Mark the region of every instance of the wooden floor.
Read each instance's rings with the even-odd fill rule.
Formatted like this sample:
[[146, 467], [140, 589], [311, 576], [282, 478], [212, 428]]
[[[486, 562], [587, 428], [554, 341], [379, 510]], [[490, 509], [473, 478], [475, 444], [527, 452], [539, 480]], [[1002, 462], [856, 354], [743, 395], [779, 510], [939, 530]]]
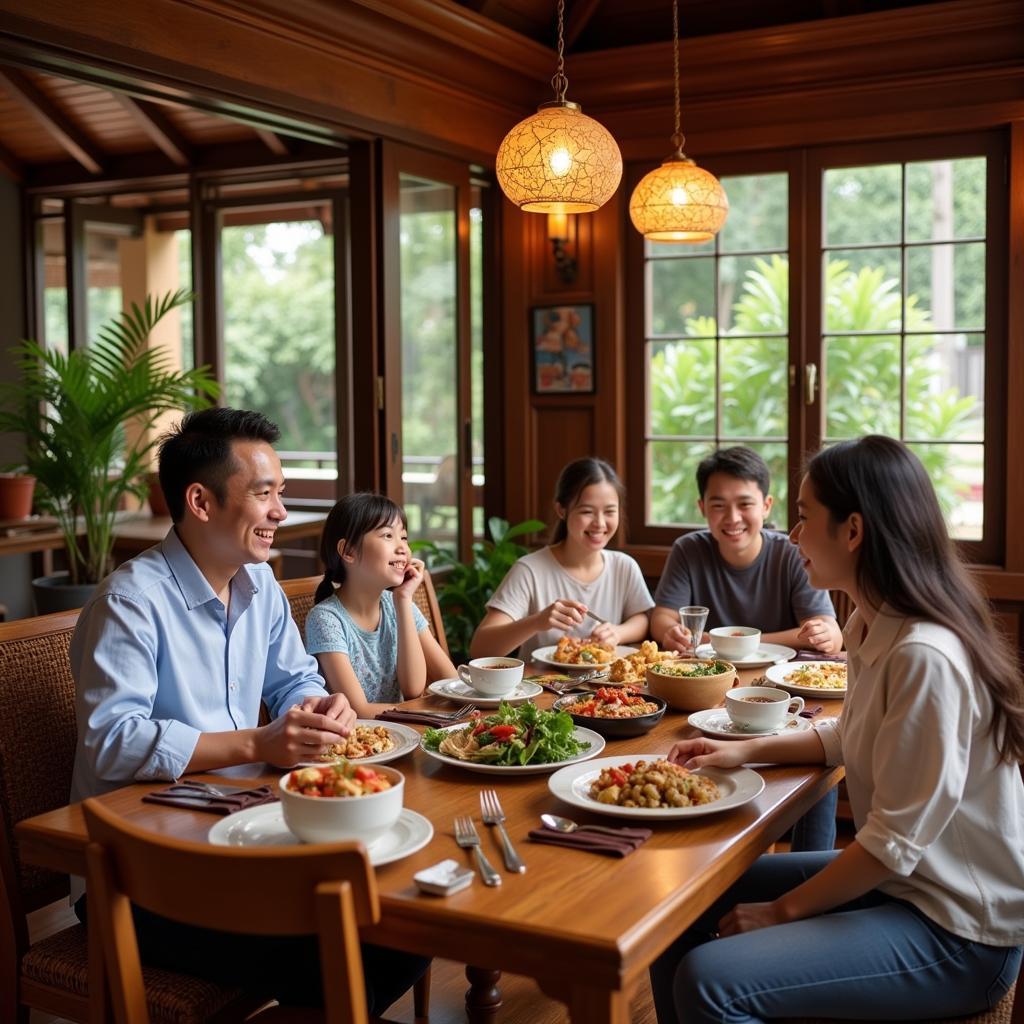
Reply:
[[[503, 1002], [497, 1018], [501, 1024], [567, 1024], [568, 1018], [564, 1005], [545, 996], [532, 980], [506, 973], [502, 979]], [[433, 963], [430, 1008], [430, 1024], [465, 1024], [464, 998], [467, 985], [462, 965], [439, 959]], [[74, 923], [76, 919], [67, 904], [55, 904], [29, 916], [30, 933], [34, 941]], [[655, 1024], [655, 1016], [649, 986], [645, 980], [631, 999], [630, 1024]], [[413, 1024], [412, 996], [408, 994], [388, 1011], [387, 1019], [398, 1024]], [[30, 1024], [65, 1024], [58, 1018], [32, 1012]], [[838, 845], [843, 847], [849, 842], [852, 830], [841, 825]], [[786, 843], [778, 843], [775, 849], [780, 852], [788, 848]]]

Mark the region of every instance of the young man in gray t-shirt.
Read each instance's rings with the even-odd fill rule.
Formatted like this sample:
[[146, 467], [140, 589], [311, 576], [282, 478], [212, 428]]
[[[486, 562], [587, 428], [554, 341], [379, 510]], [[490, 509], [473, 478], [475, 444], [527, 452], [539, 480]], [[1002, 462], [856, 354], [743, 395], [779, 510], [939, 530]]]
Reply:
[[[798, 550], [784, 534], [764, 532], [764, 523], [773, 505], [768, 467], [757, 453], [743, 446], [718, 450], [699, 464], [697, 475], [701, 510], [708, 522], [708, 529], [681, 536], [674, 544], [657, 588], [651, 626], [652, 635], [662, 648], [690, 651], [692, 639], [680, 624], [678, 609], [689, 604], [709, 607], [707, 629], [722, 625], [755, 626], [761, 629], [763, 642], [815, 649], [825, 655], [841, 651], [843, 640], [828, 593], [811, 587]], [[791, 838], [791, 851], [802, 852], [832, 849], [835, 843], [837, 792], [834, 788], [795, 824]]]
[[842, 637], [828, 593], [811, 587], [797, 547], [783, 534], [764, 531], [764, 523], [772, 507], [768, 468], [759, 455], [745, 447], [719, 450], [700, 463], [697, 475], [701, 510], [708, 522], [708, 529], [688, 533], [675, 541], [657, 588], [651, 634], [664, 649], [690, 650], [690, 638], [680, 624], [678, 609], [689, 604], [709, 607], [707, 629], [719, 626], [756, 626], [762, 630], [763, 641], [832, 654], [842, 649]]

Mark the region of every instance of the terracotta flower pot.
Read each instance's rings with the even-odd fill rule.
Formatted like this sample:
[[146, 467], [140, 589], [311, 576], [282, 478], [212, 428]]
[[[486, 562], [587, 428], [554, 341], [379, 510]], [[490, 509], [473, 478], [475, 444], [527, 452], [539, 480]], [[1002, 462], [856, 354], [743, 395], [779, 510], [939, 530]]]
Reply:
[[0, 520], [25, 518], [31, 514], [33, 497], [36, 479], [33, 475], [5, 473], [0, 475]]

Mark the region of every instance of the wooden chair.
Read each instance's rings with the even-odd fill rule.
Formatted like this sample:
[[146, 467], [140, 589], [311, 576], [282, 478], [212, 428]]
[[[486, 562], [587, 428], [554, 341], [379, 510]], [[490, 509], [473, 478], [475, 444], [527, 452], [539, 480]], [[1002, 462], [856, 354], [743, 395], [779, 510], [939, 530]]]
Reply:
[[[306, 618], [314, 603], [314, 593], [323, 576], [314, 576], [281, 581], [281, 586], [289, 600], [293, 617], [303, 638]], [[449, 654], [444, 625], [440, 609], [429, 571], [425, 570], [422, 582], [413, 595], [413, 600], [426, 619], [431, 632], [445, 653]]]
[[[227, 921], [236, 932], [260, 935], [299, 935], [315, 933], [319, 936], [326, 1024], [367, 1024], [368, 1020], [358, 928], [378, 922], [380, 914], [375, 875], [361, 843], [343, 843], [306, 846], [236, 849], [183, 841], [137, 828], [93, 798], [83, 804], [90, 843], [87, 852], [90, 915], [98, 916], [115, 1019], [120, 1024], [148, 1024], [150, 1017], [130, 904], [186, 924], [220, 930]], [[274, 1019], [274, 1010], [255, 1019]]]
[[843, 591], [832, 590], [828, 592], [835, 609], [837, 621], [841, 629], [845, 627], [845, 625], [853, 611], [855, 606], [849, 596]]
[[[0, 624], [0, 833], [4, 838], [0, 850], [0, 1020], [27, 1024], [30, 1008], [82, 1023], [90, 1019], [90, 1001], [98, 1017], [103, 996], [102, 978], [91, 977], [87, 929], [77, 924], [30, 944], [27, 915], [69, 895], [68, 876], [22, 863], [13, 830], [21, 820], [68, 804], [76, 741], [75, 694], [67, 652], [78, 614], [77, 610]], [[146, 971], [154, 1012], [164, 1020], [197, 1021], [209, 1019], [236, 1000], [239, 994], [172, 971]]]

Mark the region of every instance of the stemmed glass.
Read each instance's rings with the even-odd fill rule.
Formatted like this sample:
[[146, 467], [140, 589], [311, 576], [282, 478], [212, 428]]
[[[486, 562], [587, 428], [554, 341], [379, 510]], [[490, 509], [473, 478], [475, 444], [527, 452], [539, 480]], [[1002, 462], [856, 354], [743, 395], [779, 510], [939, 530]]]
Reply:
[[684, 629], [689, 631], [691, 639], [692, 656], [697, 657], [697, 649], [701, 642], [705, 626], [709, 613], [709, 608], [702, 606], [686, 606], [679, 608], [680, 621]]

